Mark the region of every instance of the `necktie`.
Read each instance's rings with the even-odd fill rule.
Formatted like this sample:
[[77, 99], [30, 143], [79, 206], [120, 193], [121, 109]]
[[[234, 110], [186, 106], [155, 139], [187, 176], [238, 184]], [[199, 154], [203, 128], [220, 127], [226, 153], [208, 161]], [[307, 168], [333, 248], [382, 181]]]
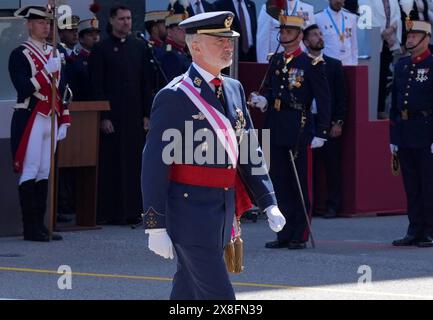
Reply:
[[200, 0], [196, 0], [195, 5], [196, 6], [195, 10], [196, 14], [204, 13], [203, 12], [201, 8], [201, 2]]
[[224, 108], [225, 112], [226, 111], [226, 107], [224, 97], [222, 85], [222, 80], [218, 78], [215, 78], [209, 82], [215, 86], [215, 94], [217, 98], [221, 103]]
[[390, 4], [389, 0], [382, 0], [384, 7], [385, 14], [386, 18], [386, 28], [389, 28], [390, 24], [391, 14]]
[[249, 49], [249, 45], [247, 29], [246, 21], [244, 13], [242, 6], [242, 0], [238, 0], [238, 7], [240, 24], [241, 38], [241, 42], [242, 40], [241, 47], [244, 54], [248, 53]]

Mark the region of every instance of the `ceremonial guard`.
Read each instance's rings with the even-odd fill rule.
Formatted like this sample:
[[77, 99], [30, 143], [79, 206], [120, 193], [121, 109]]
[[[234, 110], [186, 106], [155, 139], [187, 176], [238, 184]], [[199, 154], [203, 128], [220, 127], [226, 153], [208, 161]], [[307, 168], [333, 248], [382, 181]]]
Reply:
[[159, 60], [161, 61], [162, 69], [166, 77], [168, 82], [187, 71], [191, 63], [191, 58], [188, 51], [185, 40], [185, 32], [183, 28], [179, 27], [179, 23], [180, 23], [187, 18], [187, 13], [175, 14], [166, 18], [166, 25], [168, 34], [162, 54]]
[[[65, 138], [70, 124], [69, 110], [62, 100], [64, 88], [59, 88], [61, 77], [61, 59], [58, 54], [54, 57], [53, 48], [46, 41], [49, 35], [52, 15], [45, 7], [37, 6], [27, 6], [16, 11], [15, 16], [26, 18], [29, 35], [29, 39], [12, 52], [9, 59], [9, 71], [12, 82], [17, 92], [17, 101], [11, 123], [11, 144], [13, 157], [14, 171], [20, 173], [19, 184], [19, 196], [23, 217], [24, 239], [32, 241], [49, 241], [48, 231], [44, 224], [44, 218], [47, 205], [48, 183], [50, 168], [51, 144], [52, 81], [55, 79], [57, 86], [55, 127], [54, 132], [57, 141]], [[61, 236], [55, 234], [51, 236], [53, 240], [61, 240]]]
[[[275, 248], [304, 249], [309, 235], [307, 215], [309, 209], [307, 175], [307, 147], [311, 141], [311, 148], [318, 148], [323, 146], [328, 136], [328, 128], [331, 121], [330, 116], [331, 106], [330, 93], [323, 58], [312, 58], [301, 50], [300, 45], [303, 36], [302, 29], [305, 21], [300, 17], [280, 14], [280, 37], [286, 52], [279, 53], [272, 57], [266, 83], [266, 93], [264, 97], [253, 92], [250, 98], [252, 106], [267, 112], [266, 128], [270, 129], [271, 143], [270, 174], [274, 185], [278, 203], [287, 221], [286, 225], [282, 231], [278, 233], [278, 240], [266, 244], [266, 248]], [[312, 120], [311, 106], [314, 98], [317, 105], [317, 116], [315, 137], [311, 140], [309, 129], [312, 125]], [[303, 197], [299, 196], [301, 189]]]
[[404, 246], [417, 245], [421, 247], [433, 247], [433, 241], [433, 110], [433, 57], [428, 48], [431, 37], [431, 26], [429, 22], [407, 20], [406, 25], [407, 35], [406, 48], [412, 55], [399, 60], [395, 67], [390, 118], [391, 152], [399, 158], [407, 200], [407, 210], [409, 221], [409, 226], [405, 237], [393, 242], [393, 246]]
[[152, 11], [145, 14], [145, 24], [146, 30], [149, 35], [149, 41], [155, 49], [156, 55], [163, 48], [165, 40], [167, 36], [167, 31], [165, 23], [165, 19], [170, 15], [170, 11]]
[[93, 98], [89, 69], [89, 57], [94, 45], [100, 41], [100, 34], [99, 23], [96, 17], [95, 18], [83, 20], [78, 24], [79, 44], [74, 51], [68, 60], [66, 68], [66, 75], [70, 86], [74, 94], [74, 101], [91, 101]]
[[[279, 34], [278, 30], [279, 26], [279, 21], [268, 14], [266, 5], [263, 5], [259, 14], [258, 20], [257, 37], [257, 62], [262, 63], [268, 63], [268, 56], [270, 53], [274, 53], [279, 45]], [[315, 23], [314, 12], [314, 7], [311, 5], [299, 0], [284, 0], [287, 4], [287, 14], [289, 15], [302, 17], [304, 20], [304, 28], [311, 24]], [[284, 51], [284, 48], [280, 46], [279, 51]]]
[[78, 25], [80, 21], [80, 17], [75, 15], [71, 15], [73, 16], [68, 17], [67, 23], [59, 25], [58, 30], [59, 30], [59, 34], [61, 41], [59, 44], [66, 52], [66, 58], [70, 57], [73, 53], [76, 45], [79, 43], [78, 30]]
[[[178, 262], [171, 295], [171, 299], [205, 299], [222, 300], [235, 298], [223, 257], [223, 248], [230, 241], [235, 213], [243, 212], [248, 203], [246, 188], [251, 191], [258, 206], [267, 213], [271, 228], [276, 232], [282, 229], [285, 221], [277, 206], [273, 188], [264, 163], [252, 164], [249, 156], [243, 157], [239, 141], [251, 141], [255, 147], [251, 151], [261, 159], [263, 155], [258, 145], [246, 104], [243, 88], [238, 81], [221, 75], [221, 70], [231, 65], [234, 47], [233, 38], [240, 36], [231, 29], [234, 15], [230, 12], [212, 12], [194, 16], [181, 23], [187, 34], [187, 42], [193, 58], [193, 64], [185, 74], [175, 79], [157, 94], [153, 106], [150, 121], [151, 125], [143, 155], [142, 168], [153, 168], [142, 173], [142, 189], [145, 215], [144, 220], [146, 231], [149, 236], [149, 249], [166, 258], [173, 258], [173, 248], [176, 253]], [[192, 138], [200, 135], [201, 139]], [[173, 149], [176, 155], [171, 156]]]
[[353, 65], [358, 65], [357, 19], [358, 19], [356, 15], [343, 8], [344, 4], [344, 0], [329, 0], [329, 7], [315, 15], [316, 24], [319, 26], [324, 36], [325, 45], [324, 54], [331, 57], [342, 61], [344, 66]]

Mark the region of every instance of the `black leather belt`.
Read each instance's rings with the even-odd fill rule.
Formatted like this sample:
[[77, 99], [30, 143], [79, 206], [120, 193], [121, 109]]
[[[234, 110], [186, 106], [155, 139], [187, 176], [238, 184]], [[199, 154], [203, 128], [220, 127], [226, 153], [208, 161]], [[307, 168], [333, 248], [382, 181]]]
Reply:
[[433, 113], [433, 111], [432, 110], [414, 111], [405, 110], [401, 111], [401, 116], [402, 120], [408, 120], [411, 118], [418, 118], [422, 117], [425, 118], [431, 116]]

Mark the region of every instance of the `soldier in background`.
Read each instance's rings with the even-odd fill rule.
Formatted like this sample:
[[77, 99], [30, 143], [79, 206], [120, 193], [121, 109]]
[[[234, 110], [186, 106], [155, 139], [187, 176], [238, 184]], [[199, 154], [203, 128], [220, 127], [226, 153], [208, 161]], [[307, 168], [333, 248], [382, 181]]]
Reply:
[[[307, 150], [309, 146], [314, 149], [322, 147], [328, 137], [328, 129], [330, 124], [331, 100], [323, 58], [312, 58], [302, 51], [300, 46], [303, 36], [304, 21], [301, 17], [295, 16], [280, 15], [280, 38], [285, 51], [277, 54], [271, 59], [271, 63], [266, 83], [266, 92], [264, 97], [253, 92], [250, 98], [252, 106], [256, 107], [267, 113], [265, 128], [270, 130], [271, 153], [270, 174], [280, 208], [287, 221], [282, 231], [278, 232], [276, 241], [266, 243], [266, 248], [274, 249], [276, 248], [305, 249], [309, 234], [308, 223], [300, 195], [300, 187], [304, 196], [306, 209], [309, 213], [307, 162]], [[312, 140], [307, 128], [312, 126], [312, 120], [311, 106], [314, 99], [317, 104], [317, 117], [315, 135]], [[299, 187], [292, 160], [296, 165], [300, 183]]]
[[395, 67], [394, 79], [392, 93], [392, 104], [390, 112], [390, 118], [391, 152], [399, 158], [407, 200], [407, 210], [409, 221], [409, 226], [405, 236], [393, 242], [393, 246], [406, 246], [433, 247], [433, 113], [433, 56], [428, 48], [431, 38], [432, 28], [430, 22], [407, 20], [406, 25], [407, 36], [406, 48], [412, 55], [399, 60]]
[[[62, 101], [64, 88], [61, 81], [61, 59], [58, 52], [55, 58], [52, 46], [47, 43], [50, 31], [50, 22], [52, 15], [45, 7], [35, 6], [29, 6], [19, 9], [15, 14], [16, 16], [26, 18], [29, 35], [29, 39], [12, 52], [9, 59], [9, 71], [12, 82], [17, 92], [17, 103], [14, 109], [11, 126], [11, 145], [15, 172], [20, 173], [19, 182], [19, 196], [23, 216], [24, 240], [46, 242], [50, 239], [44, 220], [47, 207], [48, 185], [48, 179], [50, 171], [51, 144], [52, 78], [56, 77], [57, 81], [56, 122], [54, 133], [56, 142], [66, 138], [67, 129], [70, 125], [69, 111]], [[63, 240], [60, 235], [52, 234], [52, 240]]]
[[78, 30], [78, 25], [80, 20], [80, 16], [73, 15], [68, 23], [64, 24], [59, 24], [58, 30], [61, 43], [58, 43], [63, 47], [66, 52], [66, 58], [72, 55], [76, 45], [79, 43]]
[[185, 30], [179, 26], [179, 23], [186, 19], [186, 14], [175, 14], [166, 18], [166, 25], [168, 34], [162, 54], [160, 58], [162, 68], [167, 78], [168, 82], [187, 71], [191, 63], [191, 58], [188, 52], [188, 48], [186, 47], [185, 36]]

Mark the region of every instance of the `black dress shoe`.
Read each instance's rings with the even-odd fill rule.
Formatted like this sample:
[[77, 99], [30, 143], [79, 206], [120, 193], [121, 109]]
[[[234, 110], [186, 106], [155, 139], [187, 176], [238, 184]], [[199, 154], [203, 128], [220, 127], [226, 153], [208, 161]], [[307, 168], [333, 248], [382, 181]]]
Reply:
[[417, 246], [422, 248], [433, 247], [433, 238], [429, 236], [425, 237], [424, 237], [417, 242]]
[[307, 248], [307, 244], [306, 242], [298, 241], [291, 241], [288, 246], [288, 249], [292, 250], [296, 250], [305, 249]]
[[57, 216], [57, 220], [55, 220], [59, 223], [68, 223], [72, 221], [72, 218], [70, 218], [62, 214], [58, 214]]
[[44, 242], [49, 242], [49, 236], [43, 233], [35, 233], [37, 234], [26, 235], [24, 236], [24, 240], [27, 241]]
[[59, 234], [53, 233], [51, 237], [51, 240], [55, 241], [59, 241], [63, 240], [63, 237]]
[[287, 248], [288, 246], [288, 242], [281, 242], [277, 240], [278, 241], [274, 241], [268, 242], [265, 244], [265, 248], [274, 249]]
[[323, 218], [328, 219], [330, 219], [337, 218], [337, 214], [336, 210], [332, 209], [329, 209], [323, 216]]
[[395, 240], [392, 243], [393, 246], [412, 246], [417, 245], [417, 244], [419, 241], [420, 240], [416, 237], [408, 235], [401, 239]]

